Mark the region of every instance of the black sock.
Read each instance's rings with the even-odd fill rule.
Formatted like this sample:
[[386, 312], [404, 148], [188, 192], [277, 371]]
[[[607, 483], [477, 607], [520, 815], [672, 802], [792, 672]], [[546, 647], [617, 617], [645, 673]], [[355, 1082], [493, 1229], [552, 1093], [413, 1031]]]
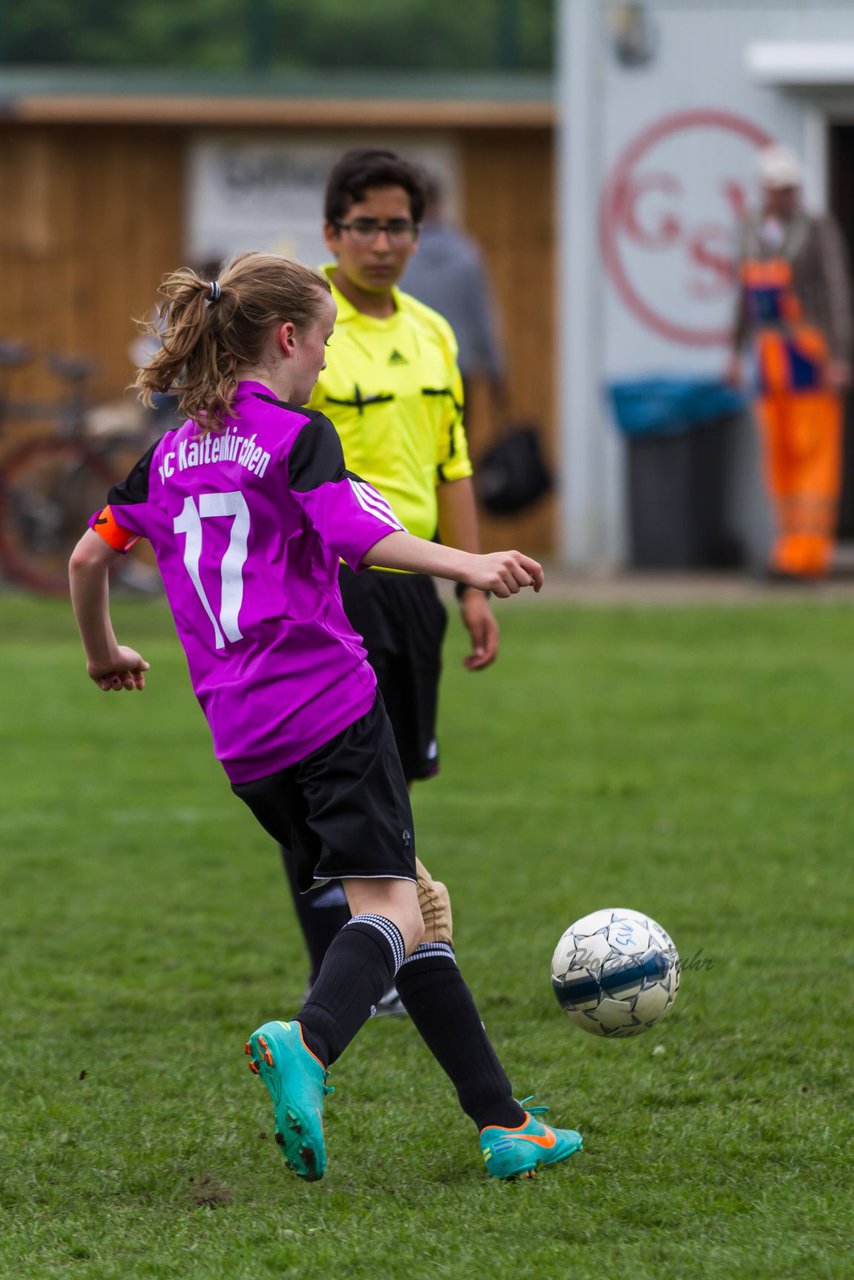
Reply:
[[418, 1031], [455, 1086], [462, 1109], [481, 1130], [488, 1125], [515, 1127], [525, 1122], [524, 1111], [513, 1097], [510, 1083], [487, 1036], [472, 996], [456, 964], [452, 947], [446, 943], [423, 943], [399, 968], [396, 983], [401, 1000]]
[[297, 861], [295, 855], [286, 846], [280, 846], [283, 864], [292, 893], [295, 909], [309, 953], [311, 970], [309, 979], [310, 985], [316, 981], [325, 955], [333, 939], [350, 918], [350, 912], [341, 883], [335, 882], [306, 894], [300, 893], [297, 878]]
[[296, 1019], [302, 1026], [306, 1045], [326, 1066], [330, 1066], [341, 1054], [365, 1022], [376, 1010], [376, 1004], [387, 988], [404, 958], [403, 939], [396, 925], [384, 916], [372, 914], [360, 914], [348, 921], [331, 943], [317, 979]]

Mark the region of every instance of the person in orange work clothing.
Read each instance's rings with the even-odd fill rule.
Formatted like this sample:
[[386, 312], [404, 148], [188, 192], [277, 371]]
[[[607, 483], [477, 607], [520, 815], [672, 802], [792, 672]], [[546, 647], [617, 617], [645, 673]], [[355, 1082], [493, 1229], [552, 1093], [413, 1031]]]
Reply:
[[766, 484], [775, 510], [776, 534], [769, 568], [773, 575], [791, 579], [815, 579], [827, 574], [833, 558], [842, 469], [843, 392], [850, 385], [852, 324], [850, 275], [847, 255], [839, 229], [831, 217], [810, 215], [801, 207], [801, 167], [796, 157], [786, 147], [772, 146], [759, 153], [759, 168], [762, 196], [760, 211], [746, 217], [742, 230], [738, 299], [731, 354], [724, 377], [732, 385], [742, 382], [741, 349], [752, 338], [758, 390], [756, 414], [761, 433]]

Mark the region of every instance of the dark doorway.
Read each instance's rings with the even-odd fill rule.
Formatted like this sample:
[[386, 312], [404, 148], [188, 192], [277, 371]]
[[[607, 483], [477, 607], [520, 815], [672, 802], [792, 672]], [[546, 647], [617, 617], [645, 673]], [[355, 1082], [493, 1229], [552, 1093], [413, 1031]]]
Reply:
[[[839, 223], [847, 245], [854, 270], [854, 124], [831, 124], [829, 131], [829, 206]], [[854, 389], [847, 394], [844, 435], [844, 454], [843, 479], [838, 530], [840, 538], [847, 540], [854, 538]]]

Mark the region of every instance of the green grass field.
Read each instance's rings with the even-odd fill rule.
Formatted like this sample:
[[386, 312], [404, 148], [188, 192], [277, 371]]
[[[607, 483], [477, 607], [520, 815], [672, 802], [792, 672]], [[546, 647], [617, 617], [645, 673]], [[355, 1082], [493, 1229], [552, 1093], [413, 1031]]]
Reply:
[[[415, 794], [418, 852], [453, 891], [458, 956], [517, 1091], [551, 1104], [550, 1119], [583, 1131], [585, 1152], [536, 1180], [504, 1185], [487, 1182], [473, 1129], [406, 1021], [371, 1022], [334, 1069], [326, 1126], [331, 1168], [322, 1184], [304, 1185], [288, 1174], [274, 1141], [266, 1091], [247, 1071], [241, 1045], [258, 1022], [296, 1011], [306, 968], [274, 848], [229, 791], [188, 686], [182, 655], [159, 603], [117, 606], [119, 634], [153, 663], [145, 694], [103, 695], [87, 682], [67, 606], [5, 597], [1, 673], [5, 728], [2, 806], [0, 1277], [206, 1278], [592, 1280], [737, 1280], [851, 1276], [852, 839], [854, 835], [854, 608], [806, 602], [741, 608], [589, 609], [541, 601], [500, 606], [504, 653], [491, 673], [465, 674], [459, 628], [449, 637], [442, 718], [443, 775]], [[569, 1026], [549, 990], [549, 958], [560, 933], [576, 916], [612, 904], [647, 910], [671, 932], [687, 965], [675, 1011], [657, 1028], [633, 1041], [601, 1042]]]

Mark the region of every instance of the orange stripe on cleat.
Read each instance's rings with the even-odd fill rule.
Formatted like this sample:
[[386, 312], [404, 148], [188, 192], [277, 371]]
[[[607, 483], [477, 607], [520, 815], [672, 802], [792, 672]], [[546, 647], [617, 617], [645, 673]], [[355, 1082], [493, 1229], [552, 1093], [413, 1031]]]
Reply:
[[253, 1059], [248, 1065], [250, 1070], [255, 1074], [260, 1074], [260, 1070], [258, 1065]]
[[519, 1134], [517, 1140], [524, 1140], [546, 1149], [552, 1149], [556, 1144], [556, 1134], [551, 1130], [547, 1130], [547, 1133], [543, 1135], [527, 1134]]
[[251, 1056], [252, 1052], [251, 1046], [249, 1042], [246, 1042], [244, 1046], [244, 1052], [247, 1056]]
[[327, 1071], [327, 1067], [308, 1046], [305, 1041], [305, 1040], [301, 1023], [296, 1022], [302, 1044], [305, 1049], [318, 1063], [324, 1071]]

